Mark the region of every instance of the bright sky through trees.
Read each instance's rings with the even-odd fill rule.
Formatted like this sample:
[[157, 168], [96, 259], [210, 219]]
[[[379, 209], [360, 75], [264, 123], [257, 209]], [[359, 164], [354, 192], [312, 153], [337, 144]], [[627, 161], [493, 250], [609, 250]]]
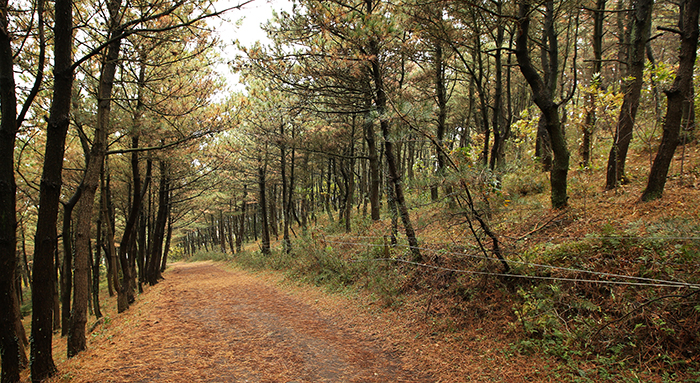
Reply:
[[[227, 78], [229, 84], [233, 89], [242, 90], [242, 86], [238, 82], [238, 74], [232, 73], [226, 64], [241, 53], [235, 46], [236, 40], [246, 47], [250, 47], [257, 41], [268, 42], [265, 31], [260, 26], [272, 18], [273, 10], [279, 12], [283, 10], [291, 12], [293, 2], [289, 0], [255, 0], [245, 6], [240, 10], [234, 10], [230, 11], [222, 17], [213, 21], [217, 32], [225, 47], [222, 56], [223, 63], [216, 69], [219, 73]], [[218, 9], [226, 9], [237, 5], [245, 1], [229, 0], [218, 1]]]

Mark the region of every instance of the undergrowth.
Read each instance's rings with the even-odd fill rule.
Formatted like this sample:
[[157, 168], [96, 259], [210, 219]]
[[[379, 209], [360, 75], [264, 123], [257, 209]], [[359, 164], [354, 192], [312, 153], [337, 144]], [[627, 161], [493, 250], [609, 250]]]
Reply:
[[[250, 270], [279, 270], [291, 279], [323, 287], [333, 292], [366, 294], [384, 308], [411, 310], [431, 327], [428, 336], [468, 339], [467, 330], [477, 328], [494, 337], [504, 337], [511, 344], [511, 352], [522, 356], [543, 355], [557, 362], [547, 368], [555, 380], [578, 382], [700, 381], [700, 290], [695, 287], [668, 287], [666, 280], [699, 284], [700, 249], [698, 216], [681, 199], [642, 205], [630, 204], [629, 188], [602, 197], [590, 184], [588, 169], [578, 172], [580, 202], [563, 211], [549, 211], [542, 208], [546, 184], [540, 173], [525, 173], [503, 179], [502, 188], [493, 193], [491, 181], [499, 175], [478, 176], [490, 183], [475, 193], [484, 202], [477, 204], [490, 224], [498, 230], [504, 255], [510, 262], [510, 276], [504, 275], [500, 264], [481, 253], [465, 223], [467, 215], [448, 209], [450, 201], [444, 200], [432, 205], [420, 194], [412, 194], [412, 204], [425, 207], [412, 210], [421, 243], [424, 266], [409, 265], [391, 259], [410, 258], [401, 245], [392, 248], [383, 235], [390, 233], [390, 219], [374, 223], [358, 214], [353, 219], [353, 233], [345, 235], [341, 221], [299, 233], [289, 254], [276, 247], [269, 256], [253, 250], [234, 254], [200, 253], [194, 258], [231, 261]], [[481, 237], [483, 246], [489, 247], [488, 238]], [[633, 276], [645, 279], [627, 279], [619, 276]]]

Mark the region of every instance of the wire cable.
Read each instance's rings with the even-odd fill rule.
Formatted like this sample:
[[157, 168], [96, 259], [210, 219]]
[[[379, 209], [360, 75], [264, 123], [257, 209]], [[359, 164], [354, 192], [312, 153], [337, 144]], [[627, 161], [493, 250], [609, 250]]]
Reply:
[[680, 284], [649, 283], [622, 281], [613, 281], [589, 279], [582, 279], [558, 277], [536, 276], [528, 275], [497, 273], [472, 270], [462, 270], [426, 264], [407, 260], [399, 258], [377, 258], [375, 259], [357, 259], [352, 261], [356, 262], [379, 261], [390, 261], [399, 262], [442, 271], [447, 271], [459, 273], [470, 274], [528, 279], [575, 282], [601, 284], [620, 285], [632, 286], [680, 288], [684, 287], [698, 289], [700, 285], [690, 284], [678, 285]]
[[[514, 260], [507, 260], [507, 262], [532, 267], [594, 275], [603, 277], [620, 278], [643, 282], [634, 282], [591, 280], [584, 280], [573, 278], [543, 277], [541, 276], [528, 276], [513, 274], [479, 272], [481, 271], [451, 269], [409, 261], [398, 258], [396, 259], [388, 258], [388, 260], [395, 260], [407, 263], [419, 265], [426, 267], [439, 268], [446, 270], [463, 273], [486, 274], [498, 276], [511, 276], [521, 278], [546, 279], [568, 281], [578, 281], [593, 282], [609, 284], [619, 284], [639, 286], [674, 287], [679, 287], [700, 288], [700, 285], [679, 281], [673, 281], [620, 274], [555, 266]], [[384, 247], [384, 244], [377, 244], [335, 241], [323, 240], [327, 243], [346, 245], [372, 247]], [[493, 260], [493, 258], [479, 255], [448, 251], [446, 254], [464, 256], [475, 259], [484, 260]], [[424, 251], [438, 251], [434, 249], [422, 247], [412, 247], [408, 245], [402, 245], [396, 244], [395, 246]]]

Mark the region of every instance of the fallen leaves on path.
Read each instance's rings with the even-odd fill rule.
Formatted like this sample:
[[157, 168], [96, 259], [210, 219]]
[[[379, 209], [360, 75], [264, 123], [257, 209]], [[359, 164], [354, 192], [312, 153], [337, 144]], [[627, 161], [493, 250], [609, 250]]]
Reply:
[[59, 378], [76, 382], [379, 382], [407, 382], [434, 381], [422, 372], [407, 370], [401, 361], [375, 340], [320, 313], [317, 309], [242, 271], [225, 271], [211, 263], [180, 264], [173, 265], [166, 279], [144, 294], [139, 302], [130, 309], [130, 314], [121, 316], [108, 328], [98, 331], [94, 337], [104, 340], [92, 343], [90, 349], [62, 366]]

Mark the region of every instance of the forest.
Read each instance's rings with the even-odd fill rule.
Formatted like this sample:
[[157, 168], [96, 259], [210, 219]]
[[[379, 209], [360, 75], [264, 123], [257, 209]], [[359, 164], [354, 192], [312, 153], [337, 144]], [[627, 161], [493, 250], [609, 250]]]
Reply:
[[[384, 310], [419, 310], [436, 334], [453, 334], [471, 326], [507, 338], [516, 356], [542, 355], [555, 361], [564, 381], [694, 381], [700, 378], [700, 279], [696, 269], [700, 261], [700, 168], [694, 83], [700, 0], [481, 0], [295, 0], [291, 11], [279, 11], [263, 27], [268, 39], [245, 47], [232, 36], [219, 36], [214, 25], [244, 18], [246, 1], [228, 6], [209, 0], [0, 0], [0, 348], [2, 352], [2, 382], [18, 382], [26, 369], [36, 383], [58, 374], [51, 346], [64, 337], [68, 359], [88, 348], [89, 325], [102, 316], [105, 294], [116, 297], [117, 312], [127, 312], [144, 290], [158, 283], [171, 260], [222, 259], [253, 269], [279, 270], [304, 283], [370, 294]], [[240, 79], [237, 86], [219, 71], [223, 65]]]

